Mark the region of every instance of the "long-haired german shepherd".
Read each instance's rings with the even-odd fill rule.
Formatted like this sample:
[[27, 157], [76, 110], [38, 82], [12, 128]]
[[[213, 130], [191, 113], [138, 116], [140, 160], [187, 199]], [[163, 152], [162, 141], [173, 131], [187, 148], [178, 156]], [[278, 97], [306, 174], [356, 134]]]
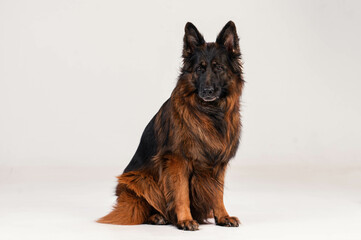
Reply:
[[164, 224], [171, 223], [184, 230], [198, 230], [198, 223], [205, 223], [209, 217], [214, 217], [216, 225], [236, 227], [240, 225], [238, 218], [229, 216], [223, 202], [223, 190], [225, 173], [228, 162], [235, 155], [239, 142], [241, 128], [240, 115], [240, 98], [244, 81], [242, 75], [241, 56], [235, 24], [231, 21], [224, 26], [214, 43], [206, 43], [203, 37], [192, 23], [187, 23], [185, 29], [183, 55], [183, 64], [177, 84], [170, 97], [163, 105], [146, 127], [142, 135], [139, 146], [134, 156], [122, 174], [118, 178], [118, 184], [116, 190], [117, 201], [112, 212], [97, 221], [103, 223], [129, 225], [146, 223], [155, 224]]

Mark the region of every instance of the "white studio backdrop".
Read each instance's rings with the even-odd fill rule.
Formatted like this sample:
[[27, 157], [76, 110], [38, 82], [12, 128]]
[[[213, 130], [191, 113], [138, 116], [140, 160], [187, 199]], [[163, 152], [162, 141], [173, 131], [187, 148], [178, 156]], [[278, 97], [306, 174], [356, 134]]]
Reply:
[[244, 69], [246, 83], [242, 100], [243, 130], [241, 147], [233, 164], [308, 164], [323, 165], [336, 164], [351, 165], [360, 164], [361, 123], [361, 26], [361, 2], [357, 1], [128, 1], [96, 1], [92, 0], [74, 1], [67, 0], [63, 1], [10, 1], [0, 0], [0, 166], [24, 166], [103, 165], [126, 166], [136, 149], [142, 132], [148, 122], [170, 95], [179, 73], [184, 26], [187, 21], [193, 22], [208, 41], [214, 41], [221, 28], [231, 19], [236, 23], [243, 55]]

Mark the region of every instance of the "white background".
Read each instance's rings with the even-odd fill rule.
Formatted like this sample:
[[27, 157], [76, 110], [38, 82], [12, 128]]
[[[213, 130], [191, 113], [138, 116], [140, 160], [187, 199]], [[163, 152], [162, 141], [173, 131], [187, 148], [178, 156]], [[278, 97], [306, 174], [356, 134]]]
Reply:
[[[0, 0], [0, 175], [0, 222], [8, 231], [0, 231], [8, 239], [19, 239], [23, 235], [49, 238], [49, 232], [39, 233], [33, 229], [50, 229], [58, 238], [73, 236], [98, 239], [103, 236], [117, 237], [133, 228], [132, 236], [145, 231], [167, 231], [171, 234], [178, 233], [171, 227], [138, 226], [134, 228], [94, 224], [93, 220], [107, 212], [114, 200], [112, 193], [115, 183], [114, 175], [120, 174], [135, 152], [143, 129], [170, 94], [175, 85], [181, 62], [182, 40], [186, 21], [193, 22], [208, 41], [213, 41], [228, 20], [236, 22], [243, 58], [246, 83], [242, 100], [243, 129], [241, 145], [236, 158], [232, 160], [226, 192], [227, 202], [244, 223], [244, 227], [230, 230], [205, 225], [202, 233], [216, 231], [225, 236], [246, 235], [250, 239], [296, 239], [294, 233], [299, 237], [337, 239], [360, 239], [361, 231], [354, 228], [361, 219], [361, 149], [361, 93], [361, 3], [357, 1], [96, 1]], [[93, 229], [98, 234], [76, 235], [69, 226], [75, 231]], [[315, 199], [313, 193], [322, 191], [321, 197]], [[323, 228], [340, 232], [327, 234]], [[50, 225], [48, 218], [61, 221]], [[85, 210], [77, 212], [78, 207], [77, 201]], [[200, 230], [196, 238], [203, 236]], [[68, 214], [64, 209], [77, 215]]]

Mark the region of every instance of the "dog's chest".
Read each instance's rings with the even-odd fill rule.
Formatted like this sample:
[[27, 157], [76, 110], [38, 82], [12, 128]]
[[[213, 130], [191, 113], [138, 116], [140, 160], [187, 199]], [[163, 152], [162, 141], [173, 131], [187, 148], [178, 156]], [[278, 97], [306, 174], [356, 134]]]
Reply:
[[183, 143], [184, 147], [183, 149], [189, 150], [185, 154], [190, 158], [198, 162], [206, 162], [212, 165], [218, 162], [225, 162], [229, 160], [233, 156], [236, 151], [238, 144], [239, 132], [240, 130], [237, 123], [236, 126], [232, 126], [230, 122], [224, 121], [210, 122], [204, 122], [195, 129], [191, 129], [192, 132], [188, 136]]

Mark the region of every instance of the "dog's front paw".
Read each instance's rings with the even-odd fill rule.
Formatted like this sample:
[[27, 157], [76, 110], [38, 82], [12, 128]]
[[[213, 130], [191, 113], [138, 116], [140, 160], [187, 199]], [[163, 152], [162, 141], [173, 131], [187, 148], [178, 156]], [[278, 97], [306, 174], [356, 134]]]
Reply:
[[239, 219], [236, 217], [225, 216], [223, 217], [217, 218], [216, 216], [215, 220], [216, 224], [221, 226], [232, 227], [238, 227], [240, 223]]
[[199, 225], [197, 221], [195, 220], [182, 220], [184, 221], [179, 221], [177, 224], [178, 229], [185, 230], [194, 231], [199, 229]]

